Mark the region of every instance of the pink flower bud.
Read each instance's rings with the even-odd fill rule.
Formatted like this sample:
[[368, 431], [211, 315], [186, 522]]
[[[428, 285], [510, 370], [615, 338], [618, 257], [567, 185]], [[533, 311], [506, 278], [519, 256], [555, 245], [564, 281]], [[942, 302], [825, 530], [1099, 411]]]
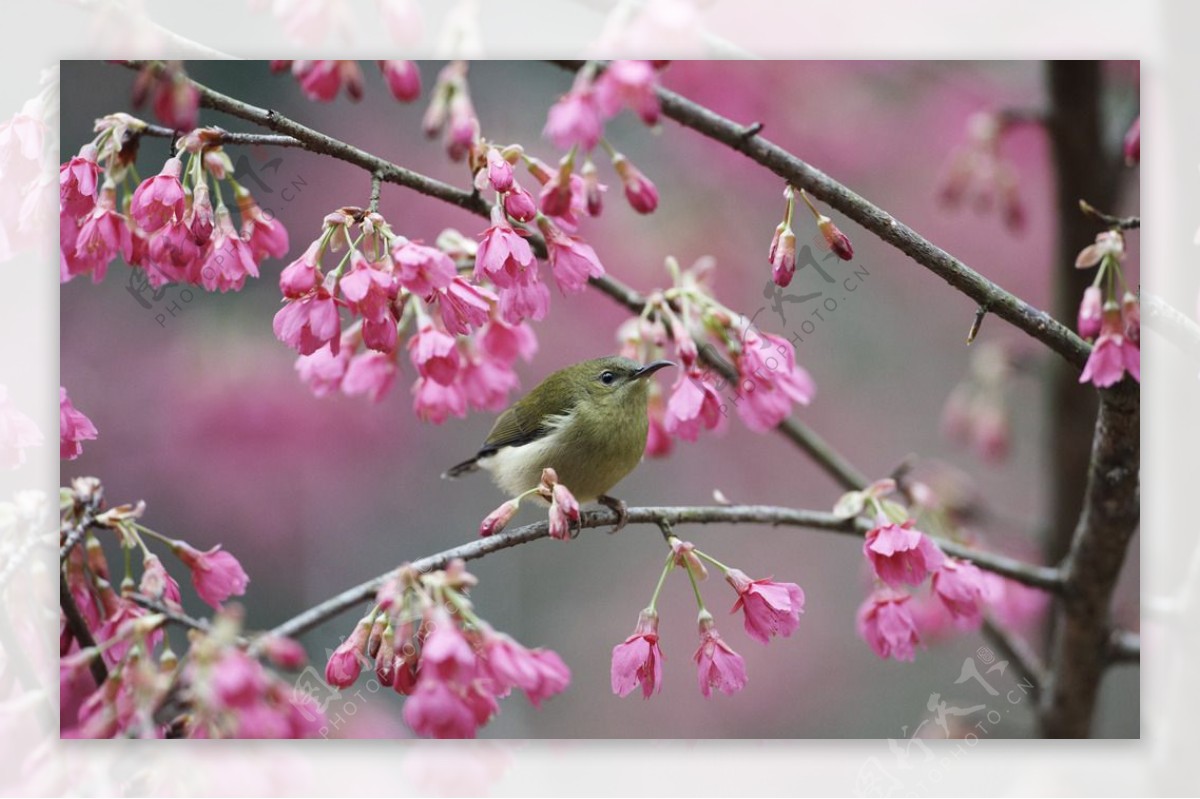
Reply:
[[512, 190], [504, 195], [503, 204], [505, 213], [510, 217], [520, 222], [530, 222], [537, 216], [537, 205], [531, 194], [514, 181]]
[[360, 675], [363, 663], [366, 659], [365, 652], [372, 625], [366, 618], [358, 622], [350, 636], [337, 647], [328, 660], [325, 671], [326, 682], [335, 687], [344, 688], [354, 684]]
[[1101, 326], [1102, 310], [1102, 292], [1098, 286], [1090, 286], [1085, 291], [1078, 311], [1078, 330], [1081, 337], [1088, 338], [1093, 338], [1099, 334]]
[[622, 182], [627, 200], [633, 209], [639, 213], [645, 214], [652, 213], [657, 207], [659, 199], [658, 191], [653, 183], [624, 156], [619, 154], [613, 158], [613, 165]]
[[1137, 165], [1140, 161], [1140, 116], [1134, 121], [1124, 137], [1123, 146], [1123, 152], [1126, 164], [1130, 166]]
[[513, 499], [505, 502], [489, 514], [482, 522], [480, 526], [480, 537], [486, 537], [499, 533], [509, 523], [519, 510], [519, 504]]
[[292, 638], [276, 635], [268, 635], [262, 645], [262, 651], [271, 662], [279, 668], [292, 671], [302, 669], [307, 663], [308, 658], [304, 648], [299, 642]]
[[493, 189], [499, 192], [507, 192], [512, 189], [514, 180], [512, 165], [504, 158], [500, 151], [494, 148], [489, 148], [487, 155], [487, 173], [488, 179]]
[[293, 298], [298, 298], [314, 290], [322, 277], [318, 269], [317, 258], [317, 253], [319, 242], [314, 241], [302, 255], [282, 270], [280, 276], [280, 288], [284, 297]]
[[1127, 291], [1122, 297], [1122, 318], [1124, 325], [1124, 334], [1127, 340], [1136, 346], [1140, 346], [1140, 303], [1137, 296]]
[[847, 261], [853, 259], [853, 248], [850, 241], [846, 235], [839, 230], [829, 217], [821, 216], [818, 220], [818, 226], [829, 248], [840, 258]]
[[560, 483], [554, 483], [552, 490], [552, 500], [549, 512], [549, 533], [551, 537], [561, 540], [567, 540], [580, 519], [580, 510], [578, 502], [566, 486]]
[[608, 188], [599, 182], [598, 170], [593, 162], [588, 158], [581, 171], [581, 176], [584, 180], [586, 204], [587, 214], [594, 217], [601, 215], [603, 202], [602, 193]]
[[236, 558], [218, 545], [207, 551], [200, 551], [181, 541], [174, 541], [171, 549], [190, 570], [194, 586], [201, 599], [214, 608], [220, 608], [222, 602], [230, 596], [244, 594], [249, 578]]
[[421, 89], [420, 73], [414, 61], [400, 60], [382, 60], [378, 62], [385, 80], [392, 95], [401, 102], [411, 102], [419, 97]]
[[796, 269], [796, 243], [794, 233], [790, 227], [781, 223], [776, 230], [769, 255], [772, 268], [772, 278], [775, 284], [781, 287], [787, 287], [792, 280]]

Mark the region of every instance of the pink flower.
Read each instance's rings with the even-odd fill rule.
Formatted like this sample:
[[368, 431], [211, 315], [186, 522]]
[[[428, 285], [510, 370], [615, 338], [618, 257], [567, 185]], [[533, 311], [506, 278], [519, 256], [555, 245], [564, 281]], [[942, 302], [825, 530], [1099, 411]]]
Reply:
[[348, 94], [353, 101], [362, 97], [363, 81], [361, 71], [355, 61], [343, 61], [325, 60], [309, 61], [297, 60], [292, 63], [292, 73], [296, 77], [303, 92], [310, 100], [326, 102], [333, 100], [344, 85]]
[[267, 257], [282, 258], [287, 254], [289, 247], [289, 237], [286, 229], [278, 219], [268, 216], [255, 201], [248, 191], [238, 193], [237, 200], [242, 219], [242, 237], [247, 243], [254, 260], [259, 263]]
[[724, 416], [720, 397], [712, 386], [703, 381], [701, 373], [696, 369], [685, 374], [681, 374], [674, 387], [667, 406], [663, 424], [666, 432], [689, 441], [695, 441], [702, 428], [712, 430], [718, 428], [722, 423]]
[[654, 693], [661, 690], [663, 654], [659, 646], [657, 613], [648, 608], [640, 614], [638, 623], [633, 634], [622, 643], [612, 649], [611, 680], [613, 693], [623, 697], [628, 696], [640, 683], [644, 698], [648, 698]]
[[406, 60], [382, 60], [378, 62], [383, 76], [392, 95], [401, 102], [410, 102], [415, 100], [420, 96], [421, 86], [420, 73], [415, 62]]
[[1130, 166], [1137, 165], [1140, 161], [1140, 117], [1137, 117], [1125, 135], [1123, 143], [1123, 152], [1126, 164]]
[[645, 453], [645, 457], [664, 457], [670, 454], [673, 448], [673, 439], [666, 429], [664, 403], [661, 393], [653, 388], [648, 403], [648, 419], [649, 425]]
[[295, 639], [274, 634], [268, 634], [262, 644], [262, 651], [275, 666], [287, 670], [299, 670], [306, 665], [308, 658], [304, 647]]
[[166, 126], [178, 131], [189, 131], [197, 127], [200, 95], [198, 88], [188, 79], [180, 68], [158, 70], [150, 90], [152, 94], [152, 104], [155, 114]]
[[587, 86], [578, 86], [560, 98], [551, 108], [543, 132], [560, 150], [567, 150], [576, 145], [580, 145], [585, 151], [590, 151], [599, 143], [603, 126], [592, 89]]
[[463, 684], [469, 683], [476, 675], [477, 659], [472, 647], [452, 617], [443, 610], [439, 610], [428, 622], [431, 631], [425, 639], [421, 652], [421, 675], [435, 679]]
[[487, 322], [491, 304], [497, 301], [496, 295], [481, 286], [472, 285], [460, 276], [456, 276], [446, 288], [436, 291], [434, 297], [440, 313], [440, 318], [448, 333], [456, 335], [468, 335], [473, 328], [479, 327]]
[[202, 252], [186, 222], [180, 219], [176, 219], [168, 224], [150, 238], [145, 260], [148, 279], [152, 287], [156, 288], [168, 282], [182, 282], [186, 280], [189, 273], [196, 271]]
[[627, 200], [633, 209], [639, 213], [646, 214], [652, 213], [658, 207], [659, 195], [656, 186], [642, 172], [622, 155], [618, 155], [613, 160], [613, 165], [622, 182]]
[[466, 416], [467, 401], [461, 386], [457, 384], [445, 385], [434, 380], [421, 377], [414, 385], [414, 411], [420, 419], [441, 425], [451, 415], [461, 418]]
[[529, 244], [507, 221], [496, 217], [491, 225], [482, 235], [475, 259], [474, 275], [476, 280], [488, 279], [498, 287], [505, 288], [516, 282], [522, 282], [523, 272], [529, 269], [537, 270], [537, 264]]
[[273, 327], [276, 338], [304, 355], [312, 354], [325, 345], [337, 346], [340, 329], [340, 320], [334, 299], [322, 287], [312, 293], [301, 298], [287, 302], [274, 318]]
[[476, 341], [482, 352], [491, 359], [506, 364], [513, 364], [519, 357], [529, 362], [538, 349], [536, 336], [528, 324], [520, 323], [511, 325], [500, 319], [496, 318], [491, 320], [482, 329]]
[[509, 324], [518, 324], [527, 319], [539, 320], [544, 318], [548, 312], [550, 303], [549, 288], [538, 279], [537, 270], [529, 270], [524, 273], [526, 279], [522, 282], [515, 282], [510, 286], [499, 289], [499, 307], [501, 318]]
[[519, 503], [514, 499], [503, 503], [485, 517], [480, 526], [480, 537], [487, 537], [501, 532], [519, 511]]
[[607, 190], [607, 186], [600, 183], [598, 170], [589, 158], [582, 168], [582, 178], [585, 189], [585, 207], [589, 216], [597, 217], [601, 214], [603, 206], [603, 193]]
[[435, 290], [448, 287], [457, 274], [454, 261], [441, 250], [400, 239], [393, 248], [392, 255], [396, 268], [396, 277], [401, 285], [419, 297], [424, 298], [431, 296]]
[[853, 259], [853, 248], [849, 239], [832, 221], [829, 217], [821, 215], [818, 219], [818, 227], [828, 246], [840, 259], [847, 261]]
[[[30, 417], [13, 406], [9, 399], [7, 387], [0, 385], [0, 468], [16, 468], [25, 462], [25, 449], [40, 445], [44, 442], [42, 434]], [[65, 390], [60, 393], [60, 405], [65, 396]], [[78, 441], [72, 441], [73, 447], [78, 447]], [[82, 417], [73, 407], [72, 411]], [[60, 419], [60, 426], [64, 426]]]
[[761, 334], [747, 327], [741, 355], [737, 359], [740, 395], [737, 405], [740, 416], [749, 428], [757, 432], [765, 432], [781, 422], [790, 412], [793, 403], [808, 404], [815, 394], [815, 386], [806, 370], [795, 363], [794, 349], [790, 341], [768, 334]]
[[875, 591], [860, 607], [857, 614], [857, 629], [860, 636], [880, 658], [891, 658], [902, 661], [912, 661], [915, 657], [914, 647], [920, 643], [915, 622], [908, 606], [911, 596], [889, 589]]
[[189, 225], [197, 243], [203, 244], [209, 241], [215, 227], [215, 218], [208, 187], [206, 182], [202, 182], [194, 188], [190, 213]]
[[95, 206], [98, 193], [100, 168], [96, 161], [97, 151], [94, 145], [89, 144], [82, 148], [79, 154], [60, 166], [60, 205], [63, 212], [76, 217], [86, 214]]
[[427, 322], [408, 340], [408, 348], [412, 362], [421, 376], [445, 385], [453, 384], [458, 375], [461, 361], [455, 338], [434, 328], [432, 324]]
[[394, 358], [389, 355], [374, 351], [367, 351], [359, 354], [349, 361], [340, 385], [343, 392], [349, 396], [364, 394], [373, 402], [380, 402], [390, 390], [397, 374], [397, 366]]
[[866, 534], [863, 551], [877, 577], [892, 587], [907, 583], [918, 586], [932, 572], [940, 568], [944, 561], [944, 556], [939, 548], [923, 533], [913, 528], [913, 520], [907, 520], [901, 526], [890, 522], [881, 516], [875, 527]]
[[623, 106], [628, 106], [648, 125], [657, 124], [660, 108], [657, 93], [657, 74], [651, 62], [639, 60], [618, 60], [611, 62], [595, 83], [595, 101], [601, 112], [607, 117], [615, 116]]
[[461, 386], [468, 399], [471, 406], [480, 410], [501, 411], [506, 408], [509, 393], [518, 386], [518, 378], [509, 365], [501, 361], [484, 357], [469, 359], [464, 365], [460, 376]]
[[229, 210], [221, 205], [216, 212], [216, 230], [206, 257], [200, 265], [199, 283], [208, 291], [241, 291], [247, 276], [259, 277], [258, 267], [249, 246], [238, 234], [233, 226]]
[[449, 110], [449, 119], [445, 140], [447, 154], [452, 161], [462, 161], [472, 149], [479, 136], [479, 122], [472, 104], [464, 93], [456, 93], [451, 99]]
[[931, 584], [933, 592], [941, 601], [954, 618], [973, 625], [978, 624], [981, 619], [981, 608], [987, 591], [987, 587], [982, 573], [973, 563], [953, 558], [946, 558], [941, 568], [934, 572]]
[[1094, 345], [1080, 377], [1080, 383], [1091, 382], [1099, 388], [1105, 388], [1120, 382], [1127, 372], [1135, 380], [1140, 382], [1140, 347], [1124, 335], [1124, 325], [1121, 312], [1114, 302], [1105, 308], [1100, 335]]
[[79, 226], [73, 253], [64, 253], [71, 276], [92, 272], [93, 282], [99, 283], [103, 279], [109, 263], [120, 253], [127, 261], [132, 260], [132, 237], [126, 218], [114, 210], [115, 192], [112, 188], [106, 188], [101, 193], [100, 200], [92, 211], [84, 217]]
[[507, 161], [499, 150], [495, 148], [489, 148], [487, 153], [485, 174], [488, 183], [495, 191], [503, 193], [512, 190], [514, 186], [513, 166]]
[[793, 278], [796, 266], [796, 249], [795, 236], [790, 226], [782, 222], [777, 228], [769, 252], [769, 262], [772, 267], [772, 278], [775, 284], [781, 287], [787, 287]]
[[578, 502], [568, 488], [560, 483], [555, 483], [552, 492], [552, 500], [549, 511], [549, 533], [551, 537], [561, 540], [566, 540], [570, 538], [572, 529], [580, 521], [580, 510]]
[[747, 634], [765, 644], [775, 635], [789, 636], [799, 627], [799, 616], [804, 610], [805, 597], [801, 588], [796, 583], [778, 582], [769, 579], [751, 580], [745, 573], [737, 569], [729, 569], [725, 574], [726, 581], [738, 592], [738, 598], [730, 612], [744, 611], [744, 626]]
[[139, 592], [143, 595], [162, 600], [169, 605], [179, 606], [182, 600], [178, 583], [170, 575], [166, 570], [160, 559], [155, 554], [147, 554], [143, 561], [144, 570], [139, 585]]
[[140, 227], [147, 232], [157, 231], [173, 219], [182, 219], [185, 211], [185, 197], [180, 178], [183, 166], [181, 160], [176, 156], [167, 160], [159, 174], [143, 181], [134, 192], [130, 209], [130, 214]]
[[192, 580], [196, 590], [201, 599], [211, 606], [219, 609], [222, 602], [232, 595], [244, 595], [249, 578], [236, 558], [218, 545], [207, 551], [202, 552], [181, 541], [175, 541], [172, 545], [173, 552], [191, 571]]
[[[94, 440], [98, 437], [97, 428], [86, 415], [74, 408], [65, 388], [60, 386], [60, 457], [72, 461], [82, 453], [81, 441]], [[31, 433], [27, 426], [18, 424], [19, 441], [31, 441]], [[41, 442], [41, 436], [37, 433], [37, 443]], [[36, 427], [32, 427], [32, 432], [36, 433]]]
[[562, 293], [574, 293], [584, 289], [589, 278], [603, 276], [605, 271], [592, 247], [576, 237], [564, 234], [556, 227], [547, 222], [542, 228], [546, 235], [550, 265], [557, 285]]
[[339, 286], [342, 296], [346, 301], [351, 312], [373, 322], [381, 322], [390, 318], [390, 296], [394, 293], [392, 285], [393, 280], [390, 275], [370, 265], [359, 251], [354, 251], [351, 255], [351, 268], [339, 281]]
[[307, 355], [300, 355], [295, 362], [295, 368], [301, 380], [307, 385], [314, 396], [320, 398], [339, 390], [349, 365], [352, 349], [347, 346], [341, 346], [336, 354], [331, 351], [330, 346], [326, 345]]
[[232, 648], [223, 652], [221, 656], [214, 665], [211, 676], [211, 684], [215, 706], [223, 710], [251, 710], [264, 700], [263, 694], [267, 687], [267, 679], [262, 667], [258, 662], [241, 651]]
[[700, 691], [706, 699], [710, 697], [714, 688], [727, 695], [732, 695], [742, 689], [747, 681], [744, 659], [724, 642], [715, 627], [711, 615], [703, 612], [700, 623], [700, 645], [694, 655], [698, 670], [697, 674]]
[[284, 297], [298, 299], [316, 288], [321, 276], [318, 271], [317, 254], [320, 243], [314, 240], [302, 255], [283, 269], [280, 275], [280, 290]]
[[354, 684], [359, 676], [366, 658], [366, 646], [372, 625], [366, 618], [358, 622], [352, 632], [334, 651], [327, 662], [325, 673], [325, 679], [328, 684], [340, 688], [345, 688]]
[[537, 205], [532, 195], [514, 180], [512, 189], [505, 194], [503, 200], [504, 211], [507, 215], [520, 222], [529, 222], [536, 218], [537, 212]]
[[461, 695], [442, 681], [420, 678], [415, 690], [405, 701], [402, 713], [405, 723], [417, 734], [434, 738], [474, 738], [479, 725], [474, 710]]
[[1101, 328], [1102, 312], [1102, 292], [1098, 286], [1090, 286], [1085, 291], [1078, 312], [1078, 330], [1081, 337], [1086, 338], [1095, 338], [1099, 333]]
[[529, 650], [507, 635], [494, 633], [485, 630], [484, 649], [488, 672], [494, 680], [501, 695], [516, 687], [524, 691], [532, 704], [537, 707], [547, 698], [561, 692], [570, 682], [570, 671], [557, 654], [548, 650]]

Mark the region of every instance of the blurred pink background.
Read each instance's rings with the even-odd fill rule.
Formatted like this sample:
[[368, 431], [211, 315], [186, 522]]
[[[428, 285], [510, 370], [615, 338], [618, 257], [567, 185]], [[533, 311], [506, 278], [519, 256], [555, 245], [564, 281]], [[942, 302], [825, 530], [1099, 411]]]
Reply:
[[[262, 278], [234, 296], [194, 292], [186, 303], [175, 286], [149, 310], [127, 292], [129, 270], [116, 265], [100, 287], [80, 278], [61, 288], [61, 380], [101, 432], [79, 460], [63, 464], [63, 479], [91, 473], [103, 478], [111, 502], [145, 499], [149, 526], [202, 547], [222, 543], [249, 571], [248, 626], [266, 627], [394, 565], [467, 541], [501, 496], [482, 475], [450, 483], [438, 474], [476, 449], [494, 420], [488, 413], [426, 426], [410, 412], [410, 371], [377, 406], [359, 398], [314, 398], [294, 375], [292, 354], [271, 333], [280, 261], [267, 261]], [[536, 711], [514, 696], [481, 734], [496, 737], [907, 737], [924, 718], [930, 693], [958, 705], [976, 704], [971, 685], [955, 685], [962, 662], [984, 644], [975, 632], [931, 644], [914, 665], [880, 661], [854, 633], [854, 613], [867, 587], [859, 545], [846, 537], [799, 530], [714, 525], [678, 531], [701, 548], [751, 574], [799, 582], [808, 604], [797, 635], [764, 647], [746, 637], [737, 618], [723, 615], [734, 594], [714, 577], [703, 589], [725, 637], [746, 659], [751, 682], [739, 696], [702, 699], [694, 684], [695, 608], [686, 580], [670, 579], [660, 607], [667, 684], [653, 700], [618, 699], [609, 692], [609, 653], [632, 629], [662, 567], [658, 530], [632, 526], [616, 537], [590, 532], [569, 544], [543, 540], [472, 563], [481, 583], [473, 595], [480, 614], [522, 642], [555, 648], [575, 672], [571, 688]], [[985, 275], [1039, 307], [1048, 307], [1054, 253], [1053, 176], [1042, 131], [1024, 127], [1004, 138], [1003, 152], [1017, 170], [1029, 222], [1022, 234], [1008, 233], [997, 214], [945, 210], [935, 201], [938, 177], [975, 111], [1043, 104], [1040, 63], [678, 62], [664, 72], [664, 84], [741, 122], [762, 121], [767, 136], [884, 208]], [[1046, 509], [1046, 423], [1036, 365], [1011, 383], [1013, 445], [1008, 461], [986, 465], [938, 435], [942, 403], [966, 372], [971, 352], [963, 344], [975, 305], [907, 258], [834, 215], [855, 246], [854, 266], [870, 274], [797, 348], [797, 358], [817, 380], [817, 400], [796, 413], [871, 477], [883, 477], [910, 453], [960, 467], [1013, 524], [983, 531], [994, 548], [1036, 559], [1035, 533]], [[741, 157], [667, 121], [654, 133], [626, 114], [608, 126], [610, 139], [657, 182], [663, 200], [656, 214], [640, 217], [625, 205], [612, 172], [604, 215], [580, 229], [613, 275], [643, 291], [666, 284], [663, 257], [716, 257], [719, 299], [750, 317], [766, 305], [767, 245], [783, 210], [781, 181]], [[615, 493], [632, 504], [709, 504], [716, 488], [731, 500], [830, 509], [841, 491], [785, 439], [751, 433], [735, 418], [724, 436], [678, 443], [671, 458], [647, 461]], [[363, 102], [310, 103], [288, 75], [270, 76], [264, 63], [195, 62], [188, 73], [214, 88], [287, 115], [413, 169], [465, 187], [467, 174], [419, 131], [424, 104], [395, 103], [372, 68]], [[306, 152], [230, 149], [235, 162], [244, 152], [272, 192], [245, 183], [289, 228], [293, 256], [318, 233], [323, 214], [341, 205], [366, 205], [370, 180], [357, 168]], [[471, 65], [470, 85], [486, 138], [523, 144], [545, 161], [558, 157], [540, 135], [548, 105], [571, 84], [569, 74], [541, 63], [482, 62]], [[561, 365], [615, 351], [615, 329], [627, 314], [599, 293], [553, 298], [550, 317], [536, 327], [541, 349], [532, 364], [518, 364], [524, 390]], [[93, 118], [128, 108], [133, 73], [107, 63], [63, 62], [62, 151], [64, 158], [90, 139]], [[399, 234], [431, 241], [448, 225], [474, 237], [484, 220], [396, 186], [384, 186], [381, 210]], [[1099, 706], [1096, 736], [1138, 736], [1138, 670], [1110, 670]], [[376, 692], [338, 734], [385, 737], [403, 735], [397, 696]], [[1107, 68], [1114, 127], [1136, 112], [1137, 64]], [[358, 617], [351, 612], [313, 631], [303, 639], [318, 668]], [[1138, 558], [1131, 557], [1117, 604], [1118, 622], [1137, 627]], [[1019, 332], [989, 317], [978, 340], [1011, 342], [1021, 351], [1047, 356]], [[1022, 737], [1032, 733], [1031, 707], [1019, 704], [987, 737]], [[791, 305], [786, 326], [769, 307], [756, 320], [769, 332], [791, 334], [811, 306]], [[166, 141], [146, 139], [137, 164], [142, 175], [155, 173], [168, 153]], [[1137, 172], [1130, 171], [1117, 213], [1137, 209]], [[806, 268], [786, 292], [821, 291], [820, 277]], [[244, 123], [204, 111], [200, 122], [248, 131]], [[803, 211], [796, 231], [802, 245], [817, 231]], [[440, 64], [421, 64], [426, 90]], [[1126, 276], [1136, 283], [1137, 251]], [[515, 524], [538, 518], [526, 509]]]

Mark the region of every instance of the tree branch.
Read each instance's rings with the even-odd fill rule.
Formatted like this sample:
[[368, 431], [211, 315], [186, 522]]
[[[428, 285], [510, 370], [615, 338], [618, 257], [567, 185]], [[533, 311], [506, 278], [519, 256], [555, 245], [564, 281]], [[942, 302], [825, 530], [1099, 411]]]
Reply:
[[[858, 536], [862, 536], [871, 525], [864, 519], [848, 519], [825, 512], [769, 506], [644, 507], [628, 509], [628, 524], [675, 525], [685, 524], [746, 523], [801, 527]], [[1061, 574], [1054, 568], [1034, 565], [1004, 556], [977, 550], [948, 540], [935, 538], [936, 542], [947, 554], [972, 561], [979, 567], [1028, 585], [1050, 591], [1057, 591], [1061, 586]], [[474, 560], [504, 549], [548, 537], [548, 521], [540, 521], [492, 537], [482, 538], [412, 562], [411, 567], [422, 572], [445, 568], [453, 559]], [[346, 590], [271, 629], [268, 634], [292, 637], [299, 635], [373, 597], [384, 583], [396, 572], [392, 570]], [[580, 521], [583, 530], [616, 524], [617, 514], [605, 508], [585, 511]]]
[[[65, 574], [60, 568], [60, 605], [69, 630], [81, 649], [96, 647], [96, 642], [79, 610], [69, 589]], [[103, 685], [109, 675], [101, 655], [89, 659], [89, 667], [97, 686]]]
[[1039, 657], [1026, 640], [1014, 632], [1003, 627], [990, 617], [985, 617], [982, 628], [983, 635], [1011, 661], [1019, 674], [1034, 686], [1032, 691], [1034, 699], [1038, 698], [1048, 678], [1046, 668]]
[[1040, 708], [1043, 731], [1049, 737], [1083, 738], [1089, 735], [1098, 687], [1107, 659], [1110, 632], [1109, 611], [1111, 598], [1139, 518], [1139, 388], [1127, 381], [1101, 394], [1100, 410], [1097, 418], [1084, 505], [1068, 555], [1063, 564], [1064, 583], [1051, 658], [1053, 672]]

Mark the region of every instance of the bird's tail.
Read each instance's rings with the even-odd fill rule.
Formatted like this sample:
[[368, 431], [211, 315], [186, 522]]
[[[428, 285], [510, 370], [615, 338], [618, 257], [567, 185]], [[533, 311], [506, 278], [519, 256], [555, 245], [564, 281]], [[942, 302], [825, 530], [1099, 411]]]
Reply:
[[453, 479], [470, 472], [476, 471], [479, 467], [477, 457], [473, 457], [450, 468], [441, 475], [443, 479]]

